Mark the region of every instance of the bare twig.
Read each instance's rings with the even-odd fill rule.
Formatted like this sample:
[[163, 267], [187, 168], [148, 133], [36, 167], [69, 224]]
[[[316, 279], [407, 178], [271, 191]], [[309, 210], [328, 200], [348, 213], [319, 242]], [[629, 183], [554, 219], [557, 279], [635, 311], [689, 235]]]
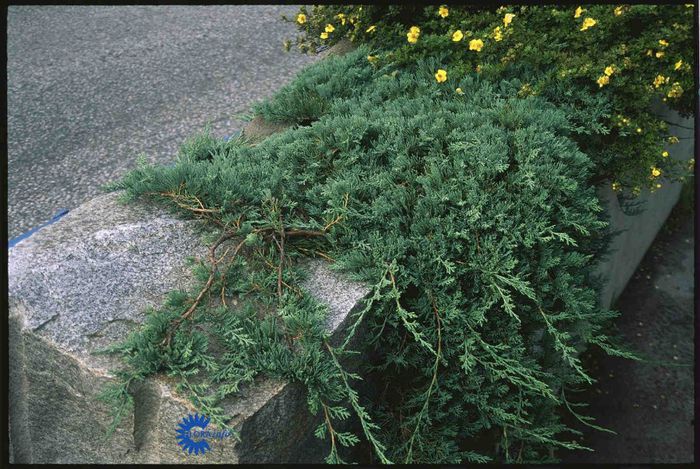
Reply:
[[[209, 257], [212, 268], [210, 275], [205, 285], [200, 291], [193, 303], [184, 314], [174, 321], [170, 330], [166, 335], [161, 345], [169, 345], [174, 331], [180, 324], [183, 321], [191, 316], [201, 301], [204, 296], [209, 290], [213, 283], [218, 270], [218, 262], [216, 258], [216, 251], [219, 246], [227, 240], [235, 236], [238, 231], [231, 231], [223, 234], [211, 247], [209, 251]], [[245, 242], [245, 239], [238, 244], [234, 250], [233, 255], [235, 257], [243, 246]]]

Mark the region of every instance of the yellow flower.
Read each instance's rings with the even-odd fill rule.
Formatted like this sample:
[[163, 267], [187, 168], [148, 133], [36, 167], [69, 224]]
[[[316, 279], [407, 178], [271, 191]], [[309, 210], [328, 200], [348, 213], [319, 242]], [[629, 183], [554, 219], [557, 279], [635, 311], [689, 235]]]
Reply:
[[642, 133], [642, 128], [639, 127], [636, 129], [637, 133]]
[[460, 95], [464, 95], [464, 93], [460, 87], [459, 87], [457, 88], [456, 88], [455, 92]]
[[661, 51], [657, 51], [655, 55], [658, 58], [662, 58], [665, 54], [665, 52]]
[[655, 167], [652, 167], [651, 169], [651, 173], [652, 177], [657, 177], [661, 175], [661, 170]]
[[584, 31], [597, 24], [597, 21], [592, 18], [589, 17], [585, 18], [580, 29], [580, 31]]
[[679, 70], [681, 67], [684, 61], [680, 60], [674, 64], [674, 70]]
[[674, 82], [672, 86], [670, 91], [668, 93], [668, 97], [672, 98], [676, 98], [680, 97], [683, 93], [683, 89], [679, 82]]
[[613, 74], [614, 70], [612, 66], [607, 66], [604, 71], [605, 75], [610, 76]]
[[438, 12], [438, 13], [442, 18], [446, 18], [449, 14], [449, 12], [448, 8], [444, 6], [440, 6]]
[[452, 40], [453, 42], [457, 42], [461, 41], [464, 35], [463, 34], [461, 31], [462, 30], [456, 30], [452, 35]]
[[657, 42], [663, 47], [665, 47], [669, 45], [669, 44], [666, 40], [662, 39]]
[[651, 56], [653, 55], [653, 51], [650, 49], [648, 49], [646, 53], [647, 56]]
[[376, 30], [376, 25], [373, 25], [371, 26], [366, 29], [366, 33], [370, 33]]
[[368, 54], [367, 59], [370, 63], [373, 63], [377, 61], [378, 60], [378, 56], [369, 55]]
[[515, 16], [515, 14], [511, 13], [506, 13], [503, 19], [504, 26], [507, 27], [509, 26]]
[[502, 35], [502, 31], [499, 25], [495, 28], [494, 28], [492, 36], [496, 42], [501, 41], [503, 37]]
[[581, 15], [585, 10], [580, 6], [575, 10], [574, 18], [579, 18]]
[[333, 32], [335, 28], [334, 27], [332, 24], [327, 24], [325, 28], [325, 32], [329, 33]]
[[613, 182], [612, 185], [612, 190], [616, 192], [620, 190], [621, 188], [621, 184], [618, 182]]
[[603, 86], [608, 84], [609, 82], [609, 76], [607, 75], [601, 75], [597, 80], [598, 85], [599, 83], [599, 87], [603, 87]]
[[346, 18], [344, 14], [342, 13], [340, 13], [336, 15], [336, 17], [341, 23], [341, 25], [345, 25], [346, 23]]
[[307, 19], [306, 15], [302, 13], [299, 13], [296, 18], [296, 22], [299, 24], [305, 24]]
[[653, 83], [655, 88], [659, 88], [665, 81], [665, 77], [662, 75], [657, 75]]
[[478, 52], [482, 50], [484, 44], [482, 40], [480, 39], [474, 39], [469, 42], [469, 50], [474, 50]]
[[436, 81], [439, 83], [446, 81], [447, 77], [447, 73], [446, 71], [442, 69], [438, 69], [436, 73], [435, 74]]
[[409, 33], [407, 33], [407, 39], [409, 43], [415, 44], [418, 40], [420, 33], [420, 28], [416, 26], [412, 26], [409, 30]]
[[677, 136], [670, 136], [668, 139], [669, 144], [675, 144], [679, 143], [679, 140]]
[[328, 33], [324, 31], [320, 34], [320, 38], [325, 40], [326, 39], [328, 38]]
[[614, 10], [614, 15], [616, 16], [620, 16], [623, 12], [623, 7], [621, 6], [617, 6]]
[[668, 151], [663, 151], [662, 153], [662, 157], [667, 158], [669, 155]]

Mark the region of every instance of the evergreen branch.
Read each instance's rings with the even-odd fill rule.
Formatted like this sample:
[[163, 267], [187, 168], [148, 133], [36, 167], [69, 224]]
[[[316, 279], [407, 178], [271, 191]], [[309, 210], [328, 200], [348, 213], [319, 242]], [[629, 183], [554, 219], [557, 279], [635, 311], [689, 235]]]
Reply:
[[584, 416], [577, 413], [572, 409], [570, 405], [565, 396], [565, 391], [563, 387], [561, 393], [563, 402], [564, 402], [566, 407], [573, 416], [578, 420], [585, 425], [589, 427], [600, 431], [609, 433], [617, 435], [615, 431], [590, 423], [595, 418], [588, 416]]
[[357, 314], [357, 318], [350, 328], [346, 337], [342, 344], [337, 349], [343, 352], [355, 334], [358, 327], [363, 320], [366, 313], [370, 311], [375, 301], [380, 300], [382, 297], [380, 291], [383, 287], [387, 285], [386, 276], [389, 272], [388, 267], [382, 276], [379, 282], [372, 287], [373, 295], [369, 298], [365, 298], [365, 307]]
[[499, 370], [493, 365], [475, 355], [474, 358], [485, 367], [491, 369], [495, 374], [503, 376], [517, 386], [525, 388], [542, 395], [556, 402], [559, 402], [549, 386], [544, 382], [538, 379], [533, 374], [536, 372], [526, 372], [522, 364], [512, 359], [505, 358], [497, 354], [494, 347], [484, 341], [480, 334], [475, 331], [471, 325], [467, 325], [478, 341], [484, 351], [486, 351], [493, 360], [495, 365], [499, 365], [503, 367], [503, 371]]
[[562, 333], [557, 330], [551, 323], [541, 307], [537, 307], [544, 320], [548, 331], [554, 340], [556, 349], [560, 351], [564, 359], [588, 384], [592, 384], [594, 381], [583, 369], [581, 365], [580, 360], [573, 355], [576, 352], [574, 348], [564, 343], [562, 339]]
[[419, 431], [421, 421], [427, 409], [429, 403], [433, 388], [437, 382], [437, 376], [442, 350], [441, 320], [432, 294], [429, 294], [431, 301], [437, 329], [438, 342], [437, 347], [437, 351], [433, 368], [432, 378], [427, 391], [424, 403], [417, 417], [416, 425], [409, 442], [409, 446], [405, 462], [407, 464], [412, 462], [413, 454], [413, 446], [415, 438]]
[[405, 309], [404, 309], [400, 303], [400, 293], [397, 287], [393, 269], [395, 269], [395, 260], [392, 263], [393, 270], [390, 266], [389, 272], [392, 289], [392, 296], [394, 297], [397, 313], [407, 331], [411, 333], [416, 341], [426, 349], [433, 355], [438, 355], [430, 344], [423, 338], [423, 334], [417, 329], [417, 323], [415, 320], [416, 314]]
[[337, 451], [336, 440], [337, 434], [333, 428], [329, 414], [328, 407], [325, 403], [321, 402], [322, 408], [323, 406], [325, 424], [330, 436], [331, 442], [331, 450], [330, 454], [326, 458], [326, 462], [329, 464], [345, 464], [339, 456]]
[[350, 387], [347, 379], [348, 375], [340, 364], [332, 348], [325, 340], [324, 344], [328, 350], [333, 361], [339, 373], [351, 404], [360, 421], [365, 436], [372, 446], [376, 454], [383, 464], [393, 464], [385, 455], [384, 452], [386, 448], [374, 435], [371, 431], [380, 428], [370, 420], [371, 418], [364, 408], [359, 403], [359, 397], [356, 391]]

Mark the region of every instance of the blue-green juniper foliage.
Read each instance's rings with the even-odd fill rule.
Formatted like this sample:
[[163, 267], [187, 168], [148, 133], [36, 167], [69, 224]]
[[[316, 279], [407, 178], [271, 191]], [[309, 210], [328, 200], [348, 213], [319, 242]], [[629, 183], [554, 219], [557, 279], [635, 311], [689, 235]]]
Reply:
[[[604, 247], [608, 229], [591, 178], [596, 165], [569, 137], [579, 126], [565, 110], [538, 96], [518, 96], [522, 84], [516, 80], [491, 83], [470, 75], [460, 82], [461, 96], [432, 79], [438, 61], [430, 59], [399, 67], [374, 68], [362, 48], [342, 58], [331, 58], [314, 66], [256, 110], [268, 120], [293, 124], [288, 130], [253, 144], [241, 138], [226, 142], [202, 135], [184, 145], [174, 167], [141, 166], [112, 187], [132, 199], [147, 196], [187, 215], [207, 220], [212, 248], [209, 259], [196, 263], [197, 288], [189, 292], [174, 292], [125, 343], [113, 348], [125, 361], [120, 384], [107, 389], [106, 397], [120, 402], [115, 415], [128, 411], [130, 384], [158, 372], [176, 377], [198, 408], [223, 424], [227, 419], [218, 403], [260, 374], [302, 383], [307, 387], [309, 409], [321, 419], [315, 434], [329, 443], [328, 462], [348, 461], [356, 444], [370, 445], [375, 462], [390, 462], [549, 461], [552, 448], [578, 448], [577, 431], [562, 424], [562, 415], [571, 415], [576, 390], [593, 382], [578, 357], [592, 343], [615, 355], [632, 356], [610, 344], [607, 323], [616, 313], [599, 308], [591, 266]], [[324, 324], [326, 309], [299, 287], [304, 274], [297, 261], [310, 256], [324, 257], [335, 268], [373, 287], [339, 342], [332, 346]], [[368, 365], [355, 375], [343, 367], [353, 352], [366, 353]], [[376, 393], [358, 393], [359, 374], [373, 383]], [[339, 422], [348, 419], [358, 422], [353, 433]], [[585, 424], [591, 417], [573, 414]]]

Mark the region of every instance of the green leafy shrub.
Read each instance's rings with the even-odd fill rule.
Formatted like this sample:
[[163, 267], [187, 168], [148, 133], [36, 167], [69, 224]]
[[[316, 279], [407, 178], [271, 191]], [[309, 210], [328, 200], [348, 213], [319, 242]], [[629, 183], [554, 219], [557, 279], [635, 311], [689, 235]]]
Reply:
[[418, 58], [441, 57], [433, 74], [440, 69], [446, 71], [447, 81], [443, 86], [452, 88], [465, 76], [477, 74], [492, 80], [519, 78], [522, 82], [520, 93], [540, 95], [572, 110], [585, 112], [591, 101], [608, 103], [606, 114], [592, 127], [580, 118], [581, 129], [573, 138], [599, 165], [596, 169], [600, 179], [611, 179], [615, 188], [628, 187], [637, 191], [644, 186], [654, 189], [660, 184], [659, 175], [674, 178], [688, 173], [685, 169], [673, 163], [663, 145], [675, 142], [665, 122], [651, 112], [650, 105], [658, 99], [684, 114], [693, 112], [695, 99], [694, 65], [693, 5], [606, 5], [481, 7], [464, 5], [445, 7], [409, 5], [340, 5], [314, 6], [310, 12], [304, 7], [295, 19], [303, 35], [296, 39], [301, 50], [314, 50], [320, 46], [333, 45], [343, 38], [371, 47], [370, 59], [379, 65], [389, 63], [410, 63]]
[[[113, 187], [125, 189], [128, 198], [148, 196], [186, 214], [207, 218], [219, 237], [212, 245], [210, 267], [198, 266], [199, 287], [179, 293], [123, 344], [113, 349], [127, 360], [122, 383], [108, 391], [108, 397], [128, 401], [128, 384], [158, 371], [177, 377], [198, 406], [223, 424], [228, 420], [216, 403], [259, 374], [301, 382], [307, 387], [310, 411], [323, 417], [315, 435], [330, 442], [329, 462], [341, 462], [362, 436], [379, 462], [548, 461], [551, 448], [580, 448], [571, 435], [579, 434], [560, 421], [574, 390], [592, 382], [576, 354], [593, 343], [614, 354], [632, 356], [612, 346], [603, 326], [616, 313], [599, 308], [591, 270], [594, 256], [601, 253], [608, 231], [591, 181], [596, 164], [570, 139], [574, 129], [565, 112], [540, 96], [522, 95], [520, 80], [490, 81], [468, 74], [453, 82], [464, 94], [433, 80], [438, 58], [377, 68], [365, 60], [369, 50], [361, 48], [345, 57], [328, 59], [306, 70], [297, 81], [258, 108], [266, 116], [302, 124], [250, 146], [241, 140], [225, 143], [208, 141], [183, 147], [181, 159], [172, 167], [141, 166]], [[371, 294], [338, 346], [331, 346], [324, 325], [326, 309], [298, 287], [304, 275], [297, 261], [314, 254], [333, 261], [333, 267], [372, 286]], [[371, 358], [364, 373], [382, 392], [360, 396], [356, 390], [358, 377], [344, 369], [345, 360], [359, 350]], [[352, 418], [359, 420], [361, 435], [339, 430], [336, 422]], [[318, 104], [311, 107], [298, 103], [307, 90], [315, 90]], [[360, 325], [368, 329], [362, 337], [353, 337]]]

